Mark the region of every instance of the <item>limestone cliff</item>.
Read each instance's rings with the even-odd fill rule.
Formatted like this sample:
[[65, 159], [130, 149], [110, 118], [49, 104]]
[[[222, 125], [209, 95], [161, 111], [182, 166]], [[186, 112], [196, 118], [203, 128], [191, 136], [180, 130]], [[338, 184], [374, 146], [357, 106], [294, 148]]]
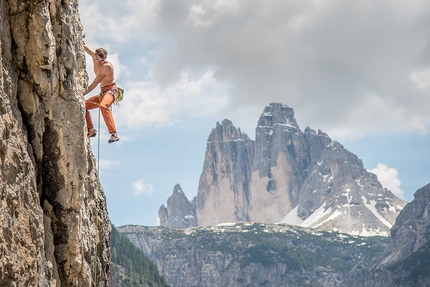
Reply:
[[331, 140], [327, 134], [307, 128], [301, 131], [294, 116], [293, 108], [277, 103], [272, 103], [265, 108], [258, 122], [254, 141], [228, 120], [216, 124], [208, 139], [203, 169], [200, 179], [197, 196], [187, 204], [195, 209], [188, 207], [187, 214], [194, 217], [196, 225], [191, 224], [180, 226], [171, 224], [170, 214], [181, 214], [181, 206], [169, 199], [167, 207], [168, 212], [159, 217], [161, 225], [175, 227], [200, 226], [212, 226], [220, 223], [244, 221], [273, 223], [278, 222], [363, 235], [387, 235], [397, 215], [406, 203], [381, 186], [376, 176], [366, 171], [361, 160], [337, 142]]
[[367, 264], [363, 262], [354, 267], [349, 276], [349, 285], [366, 287], [375, 286], [382, 287], [395, 286], [404, 287], [409, 286], [413, 287], [418, 286], [430, 286], [430, 184], [427, 185], [417, 190], [414, 196], [414, 200], [405, 206], [398, 216], [395, 224], [391, 230], [391, 236], [390, 241], [387, 245], [384, 252], [381, 256], [375, 258], [371, 264]]
[[161, 227], [126, 226], [118, 227], [119, 231], [125, 235], [153, 261], [169, 284], [176, 287], [201, 286], [209, 287], [224, 286], [246, 287], [257, 286], [277, 287], [282, 286], [319, 286], [323, 287], [348, 286], [346, 283], [348, 271], [360, 260], [368, 262], [373, 256], [382, 253], [384, 244], [388, 239], [384, 237], [363, 237], [333, 232], [322, 232], [304, 228], [282, 224], [240, 223], [234, 223], [212, 227], [196, 227], [184, 229]]
[[203, 172], [200, 178], [199, 187], [199, 195], [196, 199], [196, 214], [199, 226], [211, 225], [222, 222], [228, 222], [233, 220], [248, 221], [250, 216], [247, 213], [249, 202], [248, 194], [250, 186], [251, 170], [250, 166], [254, 149], [254, 142], [250, 140], [246, 134], [235, 128], [230, 120], [224, 120], [221, 126], [218, 122], [216, 126], [212, 131], [207, 142], [207, 148], [204, 163]]
[[94, 157], [86, 138], [83, 103], [80, 95], [87, 81], [78, 10], [78, 0], [25, 1], [10, 0], [1, 2], [0, 11], [1, 54], [0, 69], [0, 162], [1, 166], [0, 175], [0, 286], [107, 286], [110, 253], [109, 248], [110, 227], [104, 194], [98, 180]]

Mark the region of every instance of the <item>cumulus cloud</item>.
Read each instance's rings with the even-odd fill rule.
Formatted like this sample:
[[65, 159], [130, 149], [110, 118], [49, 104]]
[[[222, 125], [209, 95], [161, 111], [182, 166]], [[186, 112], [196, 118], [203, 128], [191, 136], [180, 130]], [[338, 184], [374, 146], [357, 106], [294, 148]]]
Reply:
[[[424, 0], [398, 1], [309, 0], [291, 1], [274, 0], [269, 2], [254, 0], [205, 0], [197, 2], [190, 0], [171, 1], [163, 0], [127, 0], [119, 13], [120, 17], [101, 22], [104, 7], [111, 7], [112, 0], [102, 2], [83, 0], [80, 4], [87, 8], [83, 16], [85, 26], [91, 26], [94, 41], [105, 41], [122, 49], [129, 44], [131, 53], [123, 56], [145, 59], [147, 77], [136, 84], [136, 94], [139, 89], [145, 88], [151, 105], [156, 110], [162, 110], [170, 100], [179, 104], [178, 96], [189, 90], [180, 83], [199, 82], [206, 71], [211, 71], [212, 91], [217, 92], [216, 85], [221, 85], [223, 104], [216, 111], [221, 119], [228, 113], [240, 118], [247, 117], [253, 118], [253, 125], [265, 105], [271, 102], [281, 102], [294, 108], [300, 125], [323, 130], [338, 139], [353, 137], [380, 130], [396, 132], [411, 131], [425, 133], [429, 131], [430, 122], [428, 89], [430, 84], [427, 78], [430, 68], [430, 40], [427, 29], [430, 24], [430, 2]], [[159, 121], [166, 123], [173, 120], [176, 115], [187, 111], [187, 103], [203, 107], [208, 103], [195, 96], [181, 98], [183, 102], [175, 111], [165, 110]], [[126, 123], [135, 118], [141, 123], [151, 121], [151, 114], [145, 119], [135, 113], [127, 118]], [[240, 111], [256, 111], [252, 117]], [[205, 97], [206, 89], [201, 89], [201, 98]], [[145, 100], [141, 100], [138, 105], [143, 109]]]
[[426, 68], [428, 69], [418, 70], [417, 70], [411, 73], [411, 79], [415, 84], [417, 88], [423, 90], [428, 91], [430, 88], [430, 68]]
[[143, 181], [143, 179], [139, 179], [133, 183], [134, 193], [135, 195], [146, 194], [152, 194], [154, 190], [153, 186], [152, 184], [148, 184]]
[[400, 188], [401, 182], [398, 178], [398, 173], [397, 169], [388, 167], [387, 165], [380, 163], [378, 163], [376, 167], [371, 170], [368, 171], [377, 175], [378, 179], [383, 187], [389, 190], [395, 195], [400, 198], [403, 198], [404, 194], [404, 191]]
[[126, 86], [127, 100], [122, 103], [117, 114], [117, 118], [119, 123], [135, 128], [151, 126], [162, 127], [170, 124], [175, 121], [175, 117], [185, 114], [191, 114], [196, 117], [201, 117], [215, 114], [228, 104], [227, 93], [230, 85], [227, 82], [223, 83], [218, 82], [214, 77], [214, 71], [210, 69], [201, 75], [193, 77], [190, 73], [186, 72], [180, 73], [179, 78], [173, 83], [163, 88], [151, 81], [146, 81], [130, 83]]
[[115, 161], [104, 159], [100, 159], [99, 165], [100, 163], [100, 169], [101, 171], [106, 170], [108, 170], [116, 167], [122, 164], [121, 163], [120, 161]]

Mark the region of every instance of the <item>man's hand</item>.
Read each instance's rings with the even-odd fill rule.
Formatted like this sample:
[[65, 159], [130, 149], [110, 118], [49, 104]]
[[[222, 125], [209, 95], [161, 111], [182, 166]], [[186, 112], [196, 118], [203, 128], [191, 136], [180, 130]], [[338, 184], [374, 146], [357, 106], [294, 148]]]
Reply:
[[95, 58], [95, 52], [88, 47], [83, 40], [84, 46], [84, 51], [92, 57]]

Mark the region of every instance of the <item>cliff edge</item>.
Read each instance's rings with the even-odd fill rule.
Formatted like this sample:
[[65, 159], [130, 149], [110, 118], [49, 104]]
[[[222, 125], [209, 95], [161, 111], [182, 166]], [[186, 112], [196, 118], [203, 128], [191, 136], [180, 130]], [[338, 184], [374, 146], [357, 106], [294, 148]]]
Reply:
[[79, 96], [87, 81], [77, 1], [44, 0], [32, 1], [8, 0], [0, 3], [0, 71], [0, 193], [0, 286], [108, 286], [110, 225], [103, 191], [99, 182], [95, 162], [85, 131], [83, 100]]

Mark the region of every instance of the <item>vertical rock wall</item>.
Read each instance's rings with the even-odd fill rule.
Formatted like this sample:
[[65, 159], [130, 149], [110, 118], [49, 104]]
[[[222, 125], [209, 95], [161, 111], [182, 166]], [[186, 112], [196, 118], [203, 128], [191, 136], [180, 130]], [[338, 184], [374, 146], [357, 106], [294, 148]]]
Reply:
[[105, 199], [95, 167], [95, 160], [86, 137], [83, 102], [80, 95], [87, 81], [78, 10], [78, 1], [59, 0], [43, 1], [2, 0], [0, 8], [1, 57], [0, 66], [0, 165], [0, 286], [107, 286], [109, 275], [109, 246], [110, 228]]
[[251, 173], [250, 169], [254, 147], [254, 142], [244, 133], [233, 126], [232, 122], [228, 120], [224, 120], [221, 124], [217, 123], [216, 127], [212, 131], [208, 139], [203, 170], [199, 183], [199, 192], [195, 202], [198, 225], [202, 226], [213, 225], [221, 222], [240, 221], [248, 221], [249, 188]]
[[[301, 185], [308, 175], [309, 159], [309, 148], [306, 142], [303, 134], [300, 130], [294, 117], [294, 110], [286, 105], [272, 103], [268, 106], [266, 106], [259, 120], [256, 130], [256, 150], [252, 170], [252, 182], [250, 194], [251, 202], [250, 206], [251, 221], [262, 222], [276, 222], [280, 221], [286, 212], [292, 210], [298, 203]], [[263, 206], [270, 206], [270, 208], [260, 208]]]

